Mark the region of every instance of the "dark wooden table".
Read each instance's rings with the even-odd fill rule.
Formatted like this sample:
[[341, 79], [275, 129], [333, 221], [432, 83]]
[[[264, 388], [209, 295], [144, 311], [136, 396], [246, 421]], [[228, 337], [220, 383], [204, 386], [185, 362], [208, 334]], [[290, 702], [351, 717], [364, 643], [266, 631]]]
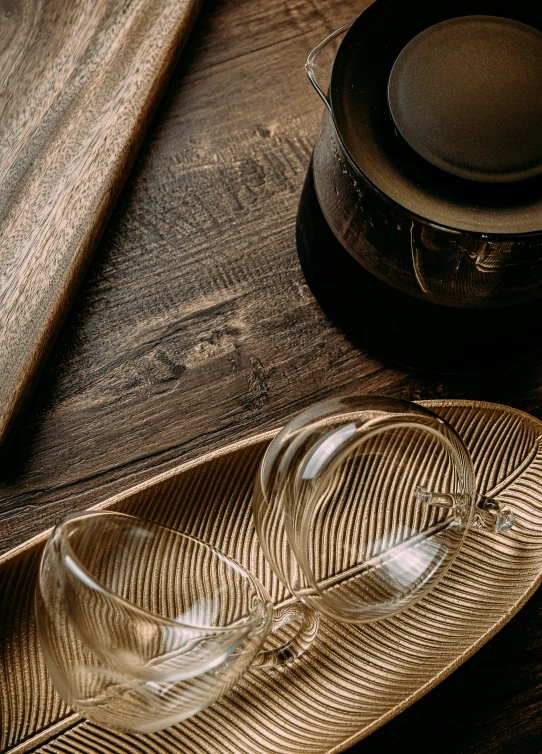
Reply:
[[[350, 343], [324, 316], [305, 283], [297, 259], [294, 234], [296, 207], [323, 107], [306, 80], [303, 65], [307, 53], [322, 37], [366, 8], [365, 0], [207, 0], [72, 312], [36, 392], [0, 463], [0, 552], [55, 524], [65, 513], [84, 508], [182, 461], [269, 427], [276, 427], [302, 408], [325, 397], [354, 392], [378, 392], [414, 399], [444, 397], [484, 399], [512, 405], [542, 418], [542, 361], [508, 362], [504, 346], [501, 365], [484, 374], [445, 376], [404, 370], [384, 362]], [[498, 636], [424, 699], [354, 749], [369, 754], [399, 749], [410, 752], [542, 752], [542, 600], [539, 592]]]

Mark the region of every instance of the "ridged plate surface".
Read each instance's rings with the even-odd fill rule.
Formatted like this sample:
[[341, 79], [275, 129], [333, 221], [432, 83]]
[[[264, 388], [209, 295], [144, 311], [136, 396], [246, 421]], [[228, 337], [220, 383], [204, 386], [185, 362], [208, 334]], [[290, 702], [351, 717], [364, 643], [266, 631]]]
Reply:
[[[47, 676], [36, 640], [33, 613], [33, 592], [39, 558], [48, 532], [0, 559], [0, 752], [41, 752], [69, 754], [92, 752], [165, 754], [170, 752], [315, 754], [339, 752], [386, 722], [445, 678], [508, 621], [538, 586], [542, 573], [542, 423], [521, 412], [492, 404], [463, 401], [431, 401], [425, 403], [453, 424], [465, 441], [474, 461], [480, 493], [493, 493], [516, 511], [516, 528], [506, 537], [478, 531], [470, 532], [463, 552], [433, 593], [403, 614], [365, 627], [341, 626], [322, 619], [320, 632], [309, 652], [286, 671], [252, 671], [228, 695], [190, 721], [150, 736], [131, 736], [105, 731], [71, 713], [56, 695]], [[252, 477], [272, 434], [262, 435], [182, 466], [99, 506], [150, 518], [202, 538], [236, 558], [263, 581], [277, 604], [289, 598], [263, 558], [252, 522], [250, 502]]]

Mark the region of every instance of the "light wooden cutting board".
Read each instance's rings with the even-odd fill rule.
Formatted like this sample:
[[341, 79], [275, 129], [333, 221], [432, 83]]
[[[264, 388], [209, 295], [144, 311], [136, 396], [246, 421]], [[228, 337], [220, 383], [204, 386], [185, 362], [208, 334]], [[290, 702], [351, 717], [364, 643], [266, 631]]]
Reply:
[[157, 102], [198, 11], [202, 0], [0, 0], [0, 444], [4, 441], [15, 416], [37, 376], [44, 357], [72, 301], [98, 239], [126, 177]]

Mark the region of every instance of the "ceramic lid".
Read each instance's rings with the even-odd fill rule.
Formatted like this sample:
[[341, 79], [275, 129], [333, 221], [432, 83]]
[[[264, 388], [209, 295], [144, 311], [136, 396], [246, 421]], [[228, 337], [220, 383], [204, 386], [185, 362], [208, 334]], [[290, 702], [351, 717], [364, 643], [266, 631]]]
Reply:
[[448, 20], [432, 26], [419, 34], [405, 46], [396, 60], [389, 79], [388, 102], [393, 121], [401, 135], [416, 152], [434, 165], [454, 175], [472, 180], [488, 182], [511, 182], [542, 174], [542, 33], [530, 26], [505, 18], [490, 16], [466, 16]]
[[478, 0], [441, 0], [436, 4], [423, 0], [376, 0], [351, 28], [338, 51], [333, 70], [330, 91], [333, 114], [341, 140], [354, 165], [379, 192], [414, 215], [440, 226], [490, 235], [535, 233], [542, 231], [542, 10], [530, 1]]

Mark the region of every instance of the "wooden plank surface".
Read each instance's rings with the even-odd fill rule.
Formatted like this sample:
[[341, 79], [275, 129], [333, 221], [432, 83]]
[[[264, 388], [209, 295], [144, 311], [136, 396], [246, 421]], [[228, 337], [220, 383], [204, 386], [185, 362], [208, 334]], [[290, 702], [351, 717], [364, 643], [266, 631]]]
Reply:
[[[320, 0], [207, 0], [82, 288], [24, 420], [2, 459], [0, 474], [0, 549], [10, 548], [54, 523], [71, 510], [81, 509], [173, 465], [264, 429], [277, 427], [301, 408], [328, 396], [357, 391], [386, 393], [412, 399], [447, 397], [489, 400], [514, 406], [542, 418], [542, 360], [521, 364], [507, 359], [504, 343], [501, 362], [488, 373], [450, 376], [409, 371], [384, 362], [350, 343], [323, 315], [305, 283], [297, 259], [294, 234], [296, 207], [323, 108], [306, 79], [303, 67], [307, 52], [329, 32], [362, 11], [367, 2]], [[542, 600], [537, 595], [500, 635], [427, 698], [359, 746], [359, 752], [387, 752], [399, 744], [409, 752], [540, 752], [542, 697]]]
[[155, 104], [196, 15], [200, 0], [45, 0], [1, 0], [0, 5], [0, 181], [0, 387], [0, 443], [5, 439], [11, 424], [32, 385], [49, 346], [73, 298], [99, 236], [139, 146]]

